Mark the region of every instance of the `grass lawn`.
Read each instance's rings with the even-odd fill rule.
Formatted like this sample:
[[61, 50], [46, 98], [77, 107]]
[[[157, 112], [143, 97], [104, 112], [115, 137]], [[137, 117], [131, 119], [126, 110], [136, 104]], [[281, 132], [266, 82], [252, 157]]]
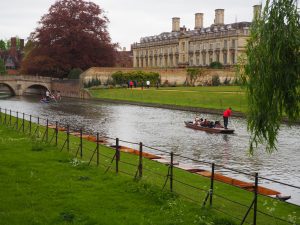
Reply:
[[161, 88], [157, 89], [153, 88], [141, 90], [140, 88], [132, 89], [123, 88], [109, 89], [88, 89], [94, 98], [110, 99], [123, 100], [137, 102], [155, 103], [169, 105], [174, 105], [183, 106], [204, 108], [211, 109], [224, 109], [230, 106], [235, 110], [233, 111], [246, 112], [247, 108], [247, 104], [246, 100], [245, 91], [237, 86], [219, 86], [215, 87], [183, 87]]
[[140, 182], [136, 182], [124, 175], [116, 175], [110, 172], [104, 175], [104, 168], [87, 167], [86, 163], [71, 160], [70, 154], [63, 152], [59, 152], [57, 148], [52, 146], [33, 141], [29, 138], [18, 134], [14, 131], [0, 127], [0, 152], [0, 224], [4, 225], [73, 224], [84, 224], [88, 225], [97, 224], [127, 224], [131, 225], [138, 224], [205, 224], [204, 222], [214, 221], [214, 224], [234, 224], [219, 218], [205, 210], [199, 210], [199, 206], [189, 202], [183, 201], [166, 191], [162, 193], [161, 188]]
[[[58, 147], [53, 146], [55, 141], [53, 129], [49, 129], [48, 143], [44, 144], [40, 142], [45, 133], [45, 128], [32, 124], [33, 139], [15, 132], [11, 127], [18, 127], [22, 132], [21, 121], [12, 118], [11, 125], [0, 125], [0, 225], [27, 224], [155, 224], [212, 224], [216, 225], [239, 224], [244, 216], [253, 199], [253, 193], [216, 181], [214, 183], [213, 207], [201, 207], [210, 186], [210, 179], [180, 169], [174, 168], [174, 195], [169, 192], [169, 182], [167, 182], [164, 191], [162, 191], [168, 170], [168, 166], [143, 158], [143, 175], [142, 180], [138, 182], [133, 180], [138, 164], [138, 156], [121, 152], [121, 160], [119, 164], [119, 175], [115, 173], [115, 161], [111, 163], [115, 152], [114, 149], [104, 146], [100, 146], [100, 164], [97, 168], [94, 152], [96, 144], [83, 139], [83, 158], [75, 157], [80, 141], [78, 137], [70, 135], [70, 148], [68, 152], [65, 144], [62, 150], [67, 135], [63, 132], [58, 132]], [[300, 207], [263, 196], [258, 196], [258, 207], [259, 211], [257, 217], [258, 225], [300, 224]], [[253, 219], [253, 209], [245, 222], [251, 224]], [[25, 132], [29, 132], [29, 122], [25, 122]], [[0, 120], [3, 124], [4, 118], [2, 113]], [[6, 117], [6, 124], [8, 123], [10, 117]], [[91, 159], [91, 166], [87, 165]], [[108, 173], [103, 172], [109, 168]], [[211, 221], [215, 223], [206, 223]], [[294, 221], [290, 223], [285, 221]]]

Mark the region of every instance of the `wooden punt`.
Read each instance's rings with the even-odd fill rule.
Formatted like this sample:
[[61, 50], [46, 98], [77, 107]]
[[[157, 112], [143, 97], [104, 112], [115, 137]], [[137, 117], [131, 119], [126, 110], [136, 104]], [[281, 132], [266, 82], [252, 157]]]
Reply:
[[[140, 154], [139, 150], [138, 150], [124, 146], [119, 146], [120, 151], [123, 152], [129, 153], [131, 154], [138, 155]], [[161, 157], [150, 153], [144, 152], [142, 152], [142, 156], [145, 158], [152, 159], [160, 159]], [[117, 147], [114, 145], [109, 146], [113, 148]]]
[[[214, 175], [214, 179], [221, 182], [235, 186], [253, 192], [255, 187], [253, 183], [247, 182], [242, 181], [237, 179], [226, 176], [223, 175], [219, 173], [215, 173]], [[262, 195], [271, 196], [279, 196], [281, 193], [275, 190], [274, 190], [260, 186], [258, 186], [258, 193]], [[193, 169], [187, 171], [197, 174], [198, 174], [205, 177], [211, 177], [211, 172], [205, 170], [199, 169]]]
[[189, 121], [184, 121], [184, 122], [186, 126], [187, 127], [192, 129], [205, 131], [211, 133], [216, 133], [229, 134], [233, 134], [234, 132], [234, 130], [233, 129], [217, 128], [213, 128], [205, 127], [198, 125], [193, 124], [193, 122]]
[[[48, 128], [52, 129], [56, 129], [56, 125], [48, 125]], [[58, 127], [58, 131], [66, 131], [66, 128], [62, 127]]]

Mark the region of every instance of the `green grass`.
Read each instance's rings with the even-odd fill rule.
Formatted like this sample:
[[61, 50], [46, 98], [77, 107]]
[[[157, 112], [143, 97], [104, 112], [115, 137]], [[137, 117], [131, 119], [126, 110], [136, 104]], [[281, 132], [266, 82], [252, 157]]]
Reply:
[[194, 223], [201, 221], [214, 221], [218, 224], [223, 224], [224, 220], [227, 224], [234, 224], [217, 217], [205, 210], [199, 210], [199, 206], [183, 201], [167, 191], [163, 191], [156, 186], [141, 182], [136, 182], [131, 178], [124, 175], [116, 175], [111, 172], [104, 174], [104, 168], [88, 167], [86, 162], [81, 160], [74, 160], [67, 152], [59, 152], [57, 148], [18, 134], [10, 129], [0, 127], [0, 142], [0, 221], [1, 225], [25, 224], [29, 225], [40, 224], [124, 224], [206, 224], [204, 223]]
[[[67, 135], [60, 131], [58, 135], [58, 148], [53, 146], [54, 140], [46, 145], [37, 141], [44, 135], [45, 127], [40, 127], [32, 140], [0, 126], [1, 137], [0, 142], [0, 195], [0, 224], [20, 224], [22, 219], [22, 224], [66, 224], [69, 219], [75, 224], [205, 224], [198, 221], [205, 220], [214, 220], [216, 224], [226, 224], [225, 220], [217, 222], [219, 216], [234, 220], [237, 225], [245, 214], [253, 198], [253, 193], [225, 184], [214, 181], [213, 209], [200, 207], [210, 187], [210, 179], [193, 174], [180, 169], [174, 168], [174, 188], [175, 196], [169, 193], [169, 181], [166, 185], [165, 191], [161, 191], [167, 175], [168, 167], [162, 164], [143, 158], [143, 177], [140, 182], [132, 181], [137, 169], [138, 161], [137, 156], [121, 152], [121, 160], [119, 166], [119, 175], [115, 175], [115, 161], [111, 164], [115, 150], [105, 146], [100, 146], [100, 166], [96, 167], [96, 156], [92, 158], [96, 144], [83, 139], [83, 158], [78, 161], [74, 160], [80, 141], [78, 137], [70, 136], [70, 148], [68, 153], [66, 147], [59, 153]], [[291, 224], [275, 218], [286, 220], [290, 218], [298, 225], [300, 221], [300, 207], [263, 196], [259, 196], [258, 209], [269, 216], [258, 212], [258, 224], [264, 225], [273, 224]], [[253, 217], [252, 209], [246, 221], [251, 224]], [[49, 129], [49, 143], [55, 130]], [[10, 127], [16, 127], [16, 121], [13, 117]], [[32, 132], [37, 128], [36, 124], [32, 124]], [[26, 122], [25, 130], [28, 134], [28, 122]], [[109, 173], [105, 175], [104, 171], [108, 168]], [[86, 165], [92, 157], [91, 165]], [[22, 129], [20, 120], [18, 127]], [[3, 114], [0, 120], [4, 120]], [[185, 195], [190, 201], [186, 201]]]
[[90, 92], [93, 98], [111, 99], [131, 101], [135, 102], [154, 103], [168, 105], [172, 105], [202, 108], [213, 109], [224, 109], [230, 106], [232, 107], [234, 111], [245, 112], [247, 111], [247, 105], [246, 98], [244, 90], [237, 86], [220, 86], [216, 87], [185, 87], [163, 88], [156, 89], [154, 88], [146, 89], [142, 90], [139, 88], [131, 90], [132, 89], [124, 89], [120, 88], [116, 89], [89, 89]]

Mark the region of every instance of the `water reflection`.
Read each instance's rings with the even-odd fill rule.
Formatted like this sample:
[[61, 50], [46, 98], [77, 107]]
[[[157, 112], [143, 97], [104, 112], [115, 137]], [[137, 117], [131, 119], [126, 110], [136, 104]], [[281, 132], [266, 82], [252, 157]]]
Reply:
[[[271, 155], [267, 154], [261, 146], [251, 158], [248, 153], [249, 135], [247, 132], [246, 121], [240, 118], [234, 118], [229, 125], [236, 128], [236, 134], [232, 135], [214, 134], [189, 129], [184, 127], [183, 121], [188, 120], [195, 117], [195, 113], [181, 111], [162, 109], [116, 104], [103, 103], [94, 101], [77, 101], [70, 99], [64, 99], [61, 103], [45, 104], [40, 103], [37, 97], [15, 97], [4, 100], [0, 100], [0, 108], [7, 108], [41, 116], [56, 120], [64, 124], [71, 124], [78, 128], [83, 127], [91, 131], [98, 132], [102, 135], [114, 137], [133, 142], [142, 142], [147, 145], [160, 148], [169, 151], [173, 151], [195, 159], [208, 161], [245, 171], [246, 172], [258, 172], [263, 176], [300, 186], [300, 171], [299, 167], [300, 153], [300, 128], [298, 124], [290, 127], [286, 125], [282, 126], [278, 140], [278, 151]], [[221, 116], [204, 114], [199, 116], [213, 120], [221, 120]], [[297, 196], [293, 195], [293, 200], [300, 202], [300, 196], [298, 191]]]

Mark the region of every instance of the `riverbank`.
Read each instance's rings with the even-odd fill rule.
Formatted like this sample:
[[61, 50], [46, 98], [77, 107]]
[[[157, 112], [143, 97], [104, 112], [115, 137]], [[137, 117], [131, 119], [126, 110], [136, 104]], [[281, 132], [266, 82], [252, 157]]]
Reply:
[[190, 111], [204, 113], [221, 114], [225, 108], [232, 107], [234, 112], [235, 116], [243, 116], [247, 110], [247, 104], [244, 90], [237, 86], [220, 86], [216, 87], [183, 87], [161, 88], [157, 89], [152, 87], [148, 89], [135, 88], [131, 89], [118, 88], [112, 89], [88, 89], [94, 99], [100, 99], [104, 101], [117, 102], [147, 106]]
[[[213, 214], [224, 211], [232, 218], [243, 218], [248, 207], [253, 197], [253, 193], [215, 181], [215, 193], [213, 199]], [[174, 185], [174, 192], [183, 200], [182, 196], [187, 196], [187, 198], [195, 202], [198, 207], [202, 204], [209, 188], [210, 179], [193, 174], [177, 168], [173, 168], [175, 178]], [[299, 213], [299, 207], [297, 206], [281, 202], [271, 198], [259, 196], [258, 206], [260, 210], [258, 220], [258, 224], [287, 224], [278, 218], [286, 219], [290, 217], [294, 217], [294, 211], [297, 221]], [[153, 193], [149, 188], [151, 184], [160, 189], [165, 182], [166, 176], [168, 169], [165, 165], [147, 159], [143, 159], [143, 180], [146, 184], [147, 193]], [[138, 160], [137, 156], [122, 152], [119, 168], [120, 176], [127, 175], [132, 179], [137, 170]], [[100, 146], [100, 165], [106, 169], [109, 168], [113, 171], [116, 171], [115, 163], [109, 164], [114, 155], [114, 150], [104, 146]], [[77, 160], [73, 163], [77, 164], [83, 160], [86, 163], [82, 166], [87, 169], [87, 163], [89, 159], [93, 159], [93, 149], [95, 149], [95, 143], [86, 140], [86, 135], [83, 141], [83, 155], [82, 160]], [[25, 126], [25, 132], [28, 132], [28, 127], [32, 128], [32, 132], [38, 128], [38, 132], [40, 139], [47, 140], [53, 144], [54, 140], [55, 130], [51, 128], [45, 137], [45, 127], [38, 127], [33, 123], [31, 127], [26, 121]], [[78, 155], [80, 141], [78, 137], [71, 135], [70, 140], [70, 153]], [[58, 145], [62, 150], [66, 151], [66, 147], [64, 144], [67, 135], [63, 132], [58, 132]], [[11, 124], [11, 127], [19, 128], [21, 132], [21, 119], [18, 125], [13, 117], [11, 121], [7, 116], [6, 122]], [[251, 213], [246, 221], [250, 222], [252, 219]], [[270, 206], [273, 208], [271, 215], [269, 210]], [[177, 223], [180, 224], [194, 224], [192, 223]], [[276, 215], [272, 212], [276, 209]], [[265, 214], [270, 214], [270, 216], [265, 216]], [[4, 120], [3, 115], [0, 119]], [[94, 166], [95, 160], [92, 161]], [[68, 160], [67, 164], [71, 163]], [[140, 192], [133, 192], [140, 194]], [[139, 187], [134, 187], [138, 189]]]
[[111, 224], [115, 225], [120, 224], [201, 224], [205, 222], [214, 222], [214, 224], [234, 224], [211, 213], [206, 210], [199, 210], [199, 206], [180, 199], [167, 191], [163, 191], [159, 188], [142, 182], [138, 183], [123, 175], [117, 176], [111, 173], [104, 174], [105, 170], [101, 167], [88, 167], [87, 161], [74, 158], [65, 152], [60, 152], [55, 146], [42, 143], [18, 134], [10, 129], [0, 127], [0, 165], [0, 224], [20, 225], [47, 224]]

